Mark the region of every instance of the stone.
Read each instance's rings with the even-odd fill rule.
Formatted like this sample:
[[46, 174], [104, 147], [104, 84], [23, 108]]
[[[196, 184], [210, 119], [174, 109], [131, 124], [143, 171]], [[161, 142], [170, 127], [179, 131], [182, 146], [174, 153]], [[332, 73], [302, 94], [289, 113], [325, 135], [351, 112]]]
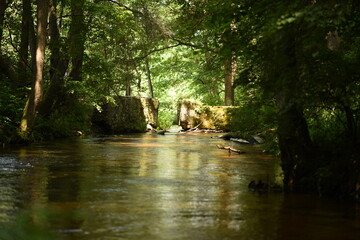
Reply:
[[115, 103], [108, 103], [101, 106], [101, 111], [95, 109], [92, 116], [92, 122], [94, 130], [97, 132], [112, 134], [121, 133], [129, 133], [144, 132], [147, 130], [147, 126], [150, 125], [154, 128], [157, 128], [159, 101], [151, 98], [142, 98], [133, 96], [129, 97], [122, 96], [115, 98]]
[[231, 121], [232, 114], [232, 110], [240, 108], [239, 107], [229, 106], [204, 106], [200, 104], [193, 100], [185, 99], [180, 99], [178, 106], [178, 124], [185, 130], [194, 128], [207, 129], [229, 130]]

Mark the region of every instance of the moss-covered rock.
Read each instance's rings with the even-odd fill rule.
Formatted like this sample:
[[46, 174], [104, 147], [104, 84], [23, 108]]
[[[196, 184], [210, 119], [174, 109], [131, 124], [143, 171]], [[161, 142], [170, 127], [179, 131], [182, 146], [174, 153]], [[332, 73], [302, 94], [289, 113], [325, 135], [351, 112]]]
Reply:
[[109, 103], [105, 104], [101, 107], [101, 111], [95, 109], [92, 118], [92, 122], [95, 130], [99, 132], [108, 133], [117, 133], [140, 132], [145, 132], [147, 129], [147, 124], [151, 124], [155, 128], [157, 125], [158, 111], [159, 105], [159, 101], [155, 99], [148, 98], [132, 97], [118, 97], [113, 104]]
[[232, 110], [239, 108], [232, 106], [203, 106], [193, 100], [185, 99], [179, 100], [178, 111], [178, 121], [180, 126], [184, 129], [190, 129], [196, 127], [204, 129], [212, 129], [229, 130], [232, 116]]

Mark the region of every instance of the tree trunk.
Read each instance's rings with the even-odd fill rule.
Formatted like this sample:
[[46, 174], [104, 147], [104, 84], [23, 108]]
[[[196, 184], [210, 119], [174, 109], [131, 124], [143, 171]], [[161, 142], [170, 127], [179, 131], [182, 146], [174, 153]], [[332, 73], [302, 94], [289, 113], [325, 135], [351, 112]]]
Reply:
[[36, 36], [34, 22], [32, 15], [31, 17], [29, 33], [29, 45], [31, 60], [31, 66], [33, 72], [36, 67]]
[[19, 51], [18, 73], [18, 77], [17, 84], [19, 86], [27, 82], [27, 79], [31, 79], [30, 75], [29, 77], [29, 72], [33, 69], [28, 65], [29, 49], [30, 31], [32, 18], [31, 5], [31, 0], [23, 0], [22, 3], [23, 3], [22, 24], [21, 39]]
[[147, 57], [145, 60], [146, 72], [148, 81], [149, 95], [150, 98], [154, 98], [153, 88], [151, 74], [149, 63], [149, 61]]
[[64, 94], [65, 73], [68, 68], [69, 58], [68, 50], [66, 44], [62, 44], [60, 40], [60, 33], [59, 26], [57, 22], [58, 16], [57, 18], [56, 7], [53, 0], [50, 0], [49, 26], [50, 40], [49, 48], [51, 52], [50, 61], [50, 83], [43, 100], [41, 106], [40, 113], [46, 116], [50, 114], [56, 105], [56, 103], [63, 99], [65, 92]]
[[70, 80], [75, 81], [82, 81], [82, 68], [83, 64], [84, 48], [86, 28], [84, 20], [84, 0], [71, 0], [71, 13], [72, 17], [71, 24], [69, 32], [70, 48], [70, 53], [72, 66], [71, 71], [69, 75]]
[[228, 106], [234, 105], [234, 82], [236, 70], [236, 62], [234, 54], [231, 54], [231, 56], [227, 56], [225, 59], [224, 67], [225, 71], [225, 105]]
[[310, 178], [315, 168], [316, 161], [311, 161], [314, 160], [312, 145], [306, 121], [303, 115], [303, 110], [296, 94], [298, 90], [296, 86], [299, 82], [299, 76], [296, 49], [297, 45], [294, 26], [287, 26], [278, 33], [274, 50], [273, 61], [268, 63], [274, 67], [273, 83], [276, 94], [276, 103], [278, 110], [278, 131], [279, 143], [281, 154], [282, 167], [284, 172], [284, 183], [285, 187], [294, 187], [298, 189], [308, 189], [315, 186], [309, 186], [306, 181]]
[[23, 116], [20, 127], [22, 132], [26, 132], [34, 126], [39, 106], [42, 99], [43, 93], [43, 69], [45, 56], [46, 38], [47, 29], [48, 5], [48, 0], [37, 0], [37, 30], [36, 53], [36, 66], [33, 72], [33, 81], [32, 88], [25, 107]]

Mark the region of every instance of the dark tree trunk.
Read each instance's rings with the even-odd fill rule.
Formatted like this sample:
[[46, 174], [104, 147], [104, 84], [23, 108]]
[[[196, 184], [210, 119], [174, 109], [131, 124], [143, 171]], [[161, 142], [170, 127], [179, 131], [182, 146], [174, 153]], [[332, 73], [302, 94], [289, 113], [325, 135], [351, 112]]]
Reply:
[[306, 181], [312, 177], [316, 162], [314, 159], [312, 145], [306, 121], [303, 115], [303, 110], [298, 97], [299, 88], [299, 78], [297, 56], [297, 48], [300, 44], [296, 42], [295, 27], [291, 25], [279, 31], [274, 48], [273, 61], [269, 63], [274, 66], [274, 73], [273, 77], [276, 101], [278, 112], [278, 131], [279, 143], [281, 154], [282, 167], [284, 172], [284, 183], [286, 187], [293, 187], [298, 189], [302, 188], [309, 191], [312, 186], [307, 185]]
[[71, 13], [72, 17], [71, 24], [69, 32], [70, 48], [70, 53], [72, 66], [71, 71], [69, 75], [70, 80], [75, 81], [82, 81], [82, 71], [84, 51], [85, 36], [86, 32], [86, 28], [84, 20], [84, 0], [71, 0]]
[[26, 84], [31, 79], [31, 75], [28, 74], [32, 71], [32, 66], [28, 64], [29, 51], [30, 31], [32, 24], [31, 25], [32, 20], [31, 1], [32, 0], [23, 0], [22, 3], [23, 3], [22, 24], [21, 39], [19, 51], [18, 74], [18, 79], [17, 84], [18, 86]]
[[40, 113], [45, 116], [50, 114], [57, 103], [64, 99], [65, 92], [64, 94], [65, 73], [68, 68], [69, 58], [68, 52], [66, 44], [61, 43], [60, 38], [60, 33], [59, 26], [57, 22], [58, 16], [57, 18], [56, 7], [53, 0], [50, 0], [49, 28], [50, 38], [50, 42], [49, 47], [51, 52], [50, 61], [50, 83], [43, 100], [41, 107]]
[[43, 71], [45, 56], [46, 39], [47, 31], [48, 4], [48, 0], [37, 0], [37, 30], [36, 53], [36, 66], [33, 72], [33, 82], [31, 91], [25, 107], [23, 116], [20, 127], [22, 132], [26, 132], [34, 126], [40, 104], [42, 99], [43, 93]]
[[31, 66], [33, 72], [36, 66], [36, 38], [34, 22], [32, 15], [31, 17], [29, 33], [29, 46], [31, 58]]

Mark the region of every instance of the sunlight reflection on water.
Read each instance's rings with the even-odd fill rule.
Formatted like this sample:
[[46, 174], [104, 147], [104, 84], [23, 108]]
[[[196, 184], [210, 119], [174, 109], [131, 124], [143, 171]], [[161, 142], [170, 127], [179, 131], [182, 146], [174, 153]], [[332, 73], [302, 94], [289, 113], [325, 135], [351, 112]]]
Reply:
[[[261, 239], [337, 239], [358, 239], [359, 229], [359, 217], [356, 213], [354, 206], [323, 200], [308, 196], [284, 195], [280, 193], [259, 194], [248, 191], [247, 184], [252, 180], [261, 180], [281, 181], [281, 171], [277, 160], [263, 153], [258, 146], [246, 146], [228, 142], [205, 135], [165, 135], [135, 134], [77, 139], [38, 144], [5, 150], [0, 155], [0, 222], [10, 221], [17, 212], [34, 209], [32, 218], [36, 218], [36, 208], [48, 209], [55, 216], [45, 218], [47, 228], [60, 234], [65, 239], [87, 240], [92, 239]], [[242, 155], [230, 154], [226, 151], [216, 148], [216, 144], [227, 144], [248, 152]]]

